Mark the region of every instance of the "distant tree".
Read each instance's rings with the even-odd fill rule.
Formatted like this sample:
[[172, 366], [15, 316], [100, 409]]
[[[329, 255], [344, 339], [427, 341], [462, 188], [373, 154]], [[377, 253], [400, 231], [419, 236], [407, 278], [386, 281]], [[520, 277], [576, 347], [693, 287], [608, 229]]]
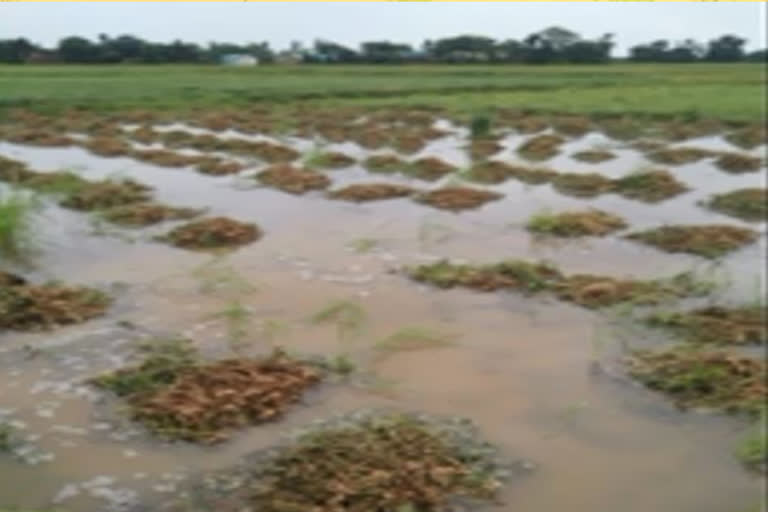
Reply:
[[320, 62], [354, 62], [358, 60], [358, 52], [334, 42], [326, 40], [316, 40], [314, 43], [313, 51], [309, 56], [309, 60]]
[[668, 40], [657, 40], [650, 43], [638, 45], [630, 48], [629, 52], [630, 56], [630, 60], [641, 62], [663, 62], [666, 57], [666, 53], [670, 46]]
[[746, 42], [745, 39], [732, 35], [724, 35], [709, 42], [704, 59], [709, 61], [720, 62], [732, 62], [744, 60], [745, 54], [743, 47]]
[[561, 49], [560, 53], [565, 61], [572, 63], [594, 63], [607, 62], [610, 58], [610, 53], [614, 45], [613, 40], [613, 34], [609, 33], [594, 41], [584, 40], [574, 41]]
[[687, 39], [678, 43], [672, 48], [665, 53], [664, 61], [671, 62], [678, 62], [682, 63], [687, 62], [695, 62], [699, 60], [704, 56], [705, 52], [704, 46], [692, 39]]
[[386, 41], [366, 42], [361, 44], [361, 57], [365, 62], [380, 63], [401, 63], [411, 58], [414, 53], [413, 48], [407, 44], [394, 43]]
[[692, 39], [687, 39], [672, 46], [667, 40], [657, 40], [650, 43], [635, 46], [630, 49], [630, 60], [641, 62], [694, 62], [702, 59], [706, 50], [701, 44]]
[[83, 63], [90, 63], [102, 61], [101, 44], [95, 44], [89, 40], [81, 37], [73, 36], [62, 39], [59, 43], [57, 51], [61, 59], [66, 62]]
[[24, 63], [30, 55], [39, 50], [37, 46], [33, 44], [26, 39], [22, 38], [18, 38], [16, 39], [12, 39], [0, 40], [0, 62], [7, 63]]
[[768, 49], [762, 49], [755, 51], [751, 52], [745, 56], [745, 60], [752, 62], [761, 62], [765, 63], [768, 62]]
[[509, 39], [495, 45], [493, 52], [494, 58], [495, 61], [504, 62], [522, 62], [526, 60], [528, 47], [523, 43], [517, 40]]
[[430, 51], [431, 55], [437, 60], [455, 62], [488, 61], [492, 59], [496, 43], [494, 39], [487, 37], [475, 35], [461, 35], [455, 37], [440, 39], [433, 42]]

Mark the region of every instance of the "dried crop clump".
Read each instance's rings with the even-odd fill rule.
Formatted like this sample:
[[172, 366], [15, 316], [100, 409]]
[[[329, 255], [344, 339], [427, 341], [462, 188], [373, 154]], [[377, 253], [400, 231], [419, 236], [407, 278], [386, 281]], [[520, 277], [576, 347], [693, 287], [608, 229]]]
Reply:
[[168, 220], [179, 220], [192, 218], [202, 213], [201, 209], [183, 208], [173, 207], [156, 203], [139, 203], [135, 204], [130, 204], [110, 209], [103, 212], [103, 218], [110, 222], [124, 226], [135, 227], [147, 226], [159, 223]]
[[476, 138], [471, 141], [469, 148], [470, 154], [473, 159], [479, 159], [486, 158], [495, 154], [504, 149], [504, 147], [499, 144], [497, 140], [485, 138]]
[[709, 208], [722, 213], [728, 215], [749, 221], [765, 221], [768, 214], [768, 196], [766, 189], [758, 188], [746, 188], [737, 190], [727, 193], [714, 195], [706, 204]]
[[709, 258], [716, 258], [754, 242], [757, 237], [758, 233], [750, 229], [726, 225], [704, 225], [700, 226], [665, 226], [627, 235], [628, 239], [643, 242], [668, 252], [686, 252]]
[[739, 153], [727, 152], [721, 154], [715, 161], [715, 165], [722, 170], [731, 173], [742, 173], [751, 172], [759, 170], [763, 163], [761, 158]]
[[539, 233], [564, 237], [589, 236], [603, 236], [626, 227], [626, 222], [619, 217], [600, 210], [593, 210], [566, 212], [555, 214], [544, 213], [536, 215], [530, 219], [527, 225], [528, 230]]
[[438, 428], [415, 415], [391, 414], [364, 418], [351, 426], [329, 427], [317, 432], [310, 432], [276, 454], [254, 477], [265, 484], [251, 495], [250, 503], [263, 512], [309, 511], [326, 512], [343, 511], [347, 512], [404, 511], [436, 512], [444, 510], [455, 500], [492, 501], [500, 484], [495, 474], [495, 466], [491, 460], [492, 448], [482, 445], [472, 452]]
[[648, 158], [656, 162], [672, 165], [680, 165], [695, 162], [705, 158], [715, 156], [714, 152], [698, 148], [686, 147], [678, 148], [666, 148], [654, 151], [648, 155]]
[[627, 198], [653, 203], [662, 201], [676, 196], [688, 190], [688, 187], [678, 181], [667, 170], [652, 170], [641, 172], [633, 173], [614, 181], [616, 192]]
[[611, 191], [616, 187], [614, 181], [602, 175], [594, 173], [560, 173], [552, 181], [553, 187], [559, 192], [566, 195], [570, 195], [578, 197], [593, 197]]
[[764, 405], [766, 394], [766, 380], [765, 363], [759, 360], [722, 352], [715, 352], [681, 346], [663, 351], [638, 351], [628, 359], [629, 373], [650, 388], [668, 394], [680, 408], [701, 407], [713, 408], [727, 412], [757, 414]]
[[561, 300], [572, 302], [588, 308], [599, 308], [624, 303], [643, 305], [658, 304], [671, 299], [700, 295], [708, 291], [701, 287], [689, 273], [681, 273], [670, 278], [654, 280], [617, 279], [604, 276], [585, 274], [577, 274], [568, 277], [558, 284], [556, 292]]
[[320, 381], [321, 375], [316, 368], [291, 359], [279, 352], [262, 359], [233, 359], [204, 364], [195, 361], [193, 354], [180, 347], [153, 352], [140, 366], [121, 370], [92, 380], [95, 385], [111, 390], [128, 401], [131, 407], [131, 417], [145, 425], [151, 431], [164, 437], [204, 443], [214, 443], [226, 440], [234, 430], [276, 419], [298, 400], [306, 389]]
[[0, 270], [0, 289], [7, 287], [23, 285], [27, 282], [23, 277], [4, 271]]
[[476, 208], [488, 202], [494, 201], [503, 198], [502, 194], [495, 192], [480, 189], [458, 186], [448, 186], [424, 193], [416, 197], [416, 201], [433, 206], [433, 207], [455, 211]]
[[434, 181], [444, 176], [452, 173], [456, 171], [456, 167], [440, 159], [432, 157], [425, 157], [417, 160], [411, 163], [408, 168], [408, 174], [417, 178], [430, 181]]
[[70, 287], [53, 283], [41, 285], [33, 285], [11, 282], [9, 286], [0, 284], [0, 329], [7, 329], [27, 331], [48, 329], [61, 325], [81, 323], [87, 320], [104, 314], [111, 301], [106, 295], [97, 290], [84, 287]]
[[122, 139], [113, 137], [92, 137], [82, 145], [91, 152], [97, 155], [106, 157], [125, 156], [131, 155], [134, 151], [130, 143]]
[[646, 319], [649, 325], [668, 329], [684, 338], [687, 342], [699, 344], [733, 345], [764, 344], [768, 341], [768, 330], [765, 323], [766, 317], [765, 307], [756, 306], [730, 307], [711, 306], [686, 312], [668, 313], [658, 313]]
[[412, 195], [417, 192], [416, 189], [402, 185], [379, 183], [375, 184], [354, 184], [330, 192], [329, 196], [336, 199], [358, 202], [373, 201], [404, 197]]
[[145, 150], [136, 150], [131, 153], [132, 157], [138, 160], [162, 167], [181, 167], [188, 166], [207, 159], [207, 157], [195, 156], [179, 153], [162, 149], [147, 149]]
[[557, 117], [552, 120], [552, 127], [559, 133], [573, 137], [577, 137], [587, 134], [592, 128], [592, 122], [588, 117], [578, 116], [564, 116], [560, 117]]
[[215, 157], [211, 157], [197, 164], [196, 168], [200, 173], [217, 176], [236, 174], [243, 170], [245, 166], [239, 162]]
[[89, 183], [81, 187], [72, 193], [67, 195], [60, 203], [63, 207], [86, 211], [99, 210], [148, 201], [150, 188], [134, 181], [128, 179], [123, 181], [105, 181]]
[[564, 138], [558, 135], [548, 134], [533, 137], [522, 144], [517, 148], [518, 152], [526, 158], [532, 160], [543, 160], [551, 158], [555, 156], [559, 153], [559, 146], [565, 142]]
[[311, 164], [318, 167], [327, 168], [344, 168], [353, 165], [356, 161], [354, 158], [339, 152], [324, 152], [326, 153], [321, 153], [311, 159]]
[[54, 147], [68, 146], [76, 143], [72, 138], [49, 131], [44, 130], [26, 129], [18, 131], [11, 131], [5, 138], [10, 142], [20, 144], [24, 144], [37, 146]]
[[599, 163], [616, 158], [615, 154], [609, 151], [599, 150], [586, 150], [575, 153], [571, 155], [574, 159], [586, 162], [593, 163]]
[[760, 145], [768, 143], [768, 132], [767, 132], [764, 124], [753, 124], [737, 130], [728, 134], [726, 138], [729, 142], [745, 149], [752, 149]]
[[262, 183], [292, 194], [303, 194], [311, 190], [327, 189], [331, 182], [329, 178], [323, 174], [312, 171], [299, 169], [288, 164], [277, 164], [269, 167], [255, 176]]
[[407, 170], [409, 165], [407, 162], [394, 155], [373, 155], [365, 160], [364, 164], [367, 169], [372, 172], [383, 173], [388, 173], [403, 172]]
[[538, 292], [553, 288], [563, 277], [558, 269], [546, 263], [533, 263], [517, 260], [510, 260], [499, 263], [479, 266], [453, 264], [444, 260], [436, 263], [421, 265], [408, 270], [409, 276], [416, 281], [429, 283], [441, 288], [451, 288], [459, 286], [485, 291], [492, 291], [500, 289], [517, 289], [529, 292]]
[[487, 161], [473, 166], [468, 176], [470, 180], [482, 183], [493, 184], [499, 184], [511, 178], [530, 184], [539, 184], [551, 181], [557, 176], [557, 172], [547, 169], [541, 169], [524, 167], [497, 161]]
[[234, 247], [248, 244], [260, 238], [262, 232], [255, 224], [239, 222], [225, 217], [213, 217], [193, 222], [177, 227], [161, 238], [175, 246], [192, 249], [201, 249]]

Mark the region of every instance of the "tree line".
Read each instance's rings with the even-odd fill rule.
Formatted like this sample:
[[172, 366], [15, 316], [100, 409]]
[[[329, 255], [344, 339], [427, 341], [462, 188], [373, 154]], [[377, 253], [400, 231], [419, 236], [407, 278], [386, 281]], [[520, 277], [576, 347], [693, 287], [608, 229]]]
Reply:
[[[50, 62], [85, 63], [217, 63], [226, 55], [251, 55], [263, 63], [280, 62], [338, 63], [392, 63], [425, 62], [460, 63], [475, 62], [545, 64], [550, 63], [603, 63], [615, 60], [611, 55], [615, 43], [613, 34], [607, 33], [596, 39], [587, 39], [573, 31], [560, 27], [550, 27], [520, 39], [499, 40], [477, 35], [463, 35], [426, 41], [419, 47], [387, 41], [364, 42], [356, 49], [328, 40], [316, 40], [310, 48], [294, 41], [289, 49], [274, 51], [267, 42], [245, 44], [211, 43], [205, 46], [179, 40], [169, 43], [150, 42], [131, 35], [113, 37], [103, 34], [95, 41], [77, 36], [64, 37], [55, 48], [45, 48], [22, 38], [0, 40], [0, 63]], [[640, 62], [715, 62], [766, 61], [766, 49], [748, 53], [744, 49], [746, 39], [727, 33], [704, 44], [691, 39], [675, 43], [662, 39], [631, 47], [626, 60]]]

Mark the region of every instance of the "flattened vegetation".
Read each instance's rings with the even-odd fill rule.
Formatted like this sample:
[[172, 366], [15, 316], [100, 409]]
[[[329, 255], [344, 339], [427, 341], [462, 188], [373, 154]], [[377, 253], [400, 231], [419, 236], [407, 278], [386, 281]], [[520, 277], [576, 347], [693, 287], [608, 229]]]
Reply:
[[467, 432], [462, 442], [445, 432], [456, 431], [457, 427], [432, 425], [420, 416], [390, 413], [360, 419], [346, 427], [327, 427], [321, 431], [309, 433], [283, 449], [253, 476], [254, 480], [266, 483], [253, 494], [250, 503], [262, 512], [277, 512], [313, 510], [326, 512], [340, 509], [338, 504], [342, 503], [345, 512], [401, 511], [439, 512], [446, 509], [456, 498], [492, 501], [500, 484], [496, 477], [491, 448], [473, 440], [474, 432]]
[[300, 169], [289, 164], [276, 164], [269, 167], [265, 170], [257, 174], [256, 178], [262, 183], [292, 194], [303, 194], [311, 190], [318, 190], [327, 188], [330, 185], [331, 181], [327, 176], [313, 171]]
[[619, 217], [600, 210], [591, 209], [583, 211], [564, 212], [557, 214], [541, 213], [534, 216], [527, 223], [527, 229], [532, 232], [563, 237], [592, 236], [602, 236], [627, 227], [626, 221]]
[[648, 244], [668, 252], [685, 252], [709, 258], [716, 258], [750, 244], [756, 240], [758, 233], [750, 229], [726, 225], [713, 225], [683, 226], [670, 225], [629, 234], [626, 238]]
[[720, 169], [727, 172], [735, 174], [741, 173], [752, 172], [759, 170], [763, 163], [761, 158], [739, 153], [727, 152], [721, 154], [715, 161], [715, 165]]
[[7, 329], [25, 331], [44, 330], [63, 325], [81, 323], [104, 314], [111, 301], [105, 294], [95, 289], [84, 287], [73, 287], [55, 283], [32, 286], [19, 277], [0, 272], [0, 329]]
[[698, 161], [704, 158], [716, 156], [715, 152], [699, 148], [687, 147], [680, 147], [678, 148], [666, 148], [657, 150], [652, 152], [647, 155], [649, 159], [655, 162], [671, 165], [680, 165]]
[[530, 160], [545, 160], [556, 156], [560, 151], [559, 146], [565, 142], [564, 138], [558, 135], [550, 134], [546, 134], [533, 137], [521, 144], [517, 149], [518, 153]]
[[620, 279], [605, 276], [586, 274], [578, 274], [570, 276], [557, 285], [556, 290], [558, 298], [592, 309], [626, 303], [641, 305], [649, 305], [658, 304], [671, 299], [695, 296], [705, 293], [689, 273], [682, 273], [669, 278], [650, 280]]
[[759, 360], [718, 351], [701, 350], [693, 347], [679, 346], [663, 351], [637, 351], [628, 360], [629, 373], [651, 389], [667, 394], [680, 408], [705, 407], [731, 413], [757, 414], [764, 405], [766, 394], [766, 380], [765, 363]]
[[261, 230], [254, 224], [241, 222], [224, 217], [212, 217], [182, 225], [172, 230], [160, 239], [165, 241], [177, 247], [193, 249], [202, 249], [235, 247], [245, 245], [257, 240], [261, 237]]
[[310, 165], [325, 168], [332, 168], [332, 169], [348, 167], [356, 163], [355, 159], [343, 153], [337, 152], [323, 152], [311, 158]]
[[525, 183], [534, 184], [539, 184], [548, 182], [552, 180], [558, 175], [557, 172], [547, 169], [531, 168], [509, 164], [498, 161], [487, 161], [473, 166], [468, 175], [468, 179], [476, 182], [490, 184], [498, 184], [512, 178], [516, 179]]
[[565, 195], [569, 195], [579, 197], [594, 197], [613, 190], [616, 187], [614, 181], [600, 174], [592, 173], [562, 173], [555, 176], [552, 182], [552, 186], [559, 192]]
[[417, 281], [429, 283], [441, 288], [464, 287], [482, 291], [493, 291], [501, 289], [519, 290], [530, 293], [550, 291], [562, 300], [572, 302], [587, 308], [599, 308], [623, 303], [646, 304], [657, 304], [669, 299], [701, 295], [706, 291], [686, 272], [669, 278], [645, 281], [629, 279], [618, 279], [605, 276], [582, 274], [567, 276], [554, 266], [544, 262], [534, 263], [518, 260], [509, 260], [498, 263], [481, 265], [455, 264], [445, 261], [422, 265], [407, 269], [408, 276]]
[[374, 155], [369, 157], [364, 161], [364, 165], [369, 171], [377, 173], [389, 173], [404, 172], [408, 169], [409, 163], [394, 155]]
[[655, 314], [647, 319], [647, 323], [652, 326], [668, 329], [688, 342], [698, 344], [735, 345], [760, 344], [768, 343], [768, 329], [765, 324], [766, 316], [765, 307], [755, 306], [731, 307], [711, 306], [686, 312], [664, 313]]
[[625, 197], [651, 203], [659, 202], [676, 196], [689, 190], [687, 186], [675, 179], [674, 176], [665, 170], [651, 170], [642, 172], [632, 173], [615, 181], [616, 192]]
[[149, 199], [150, 187], [131, 180], [127, 179], [122, 181], [111, 181], [91, 182], [84, 185], [74, 192], [66, 196], [60, 203], [62, 207], [85, 211], [100, 210], [135, 203], [144, 202]]
[[434, 181], [443, 177], [456, 171], [456, 167], [438, 158], [432, 157], [425, 157], [417, 160], [409, 164], [407, 172], [409, 175], [423, 180]]
[[562, 280], [563, 276], [558, 269], [546, 263], [534, 263], [518, 260], [511, 260], [493, 264], [476, 266], [461, 264], [454, 264], [444, 260], [436, 263], [421, 265], [408, 270], [409, 277], [417, 281], [429, 283], [441, 288], [464, 287], [484, 291], [493, 291], [501, 289], [514, 289], [531, 292], [541, 291], [552, 288], [554, 284]]
[[601, 150], [585, 150], [572, 154], [571, 158], [581, 161], [592, 163], [599, 163], [616, 158], [615, 154], [609, 151]]
[[199, 173], [217, 176], [236, 174], [243, 170], [245, 166], [238, 162], [215, 157], [210, 157], [197, 164], [196, 168]]
[[376, 201], [410, 196], [418, 192], [415, 188], [402, 185], [383, 183], [374, 183], [370, 184], [354, 184], [330, 192], [328, 197], [356, 202]]
[[765, 221], [768, 214], [768, 194], [764, 188], [745, 188], [726, 193], [713, 195], [709, 201], [704, 205], [718, 212], [748, 221]]
[[470, 154], [473, 159], [480, 159], [489, 157], [503, 150], [505, 148], [499, 144], [497, 140], [485, 138], [473, 138], [470, 143], [469, 150]]
[[752, 149], [760, 145], [768, 143], [768, 132], [767, 132], [764, 124], [758, 124], [760, 123], [747, 126], [734, 131], [726, 135], [726, 139], [730, 143], [745, 149]]
[[502, 194], [496, 192], [474, 188], [459, 186], [447, 186], [439, 189], [426, 192], [416, 196], [416, 201], [437, 208], [455, 211], [477, 208], [486, 203], [503, 198]]
[[112, 391], [129, 402], [131, 418], [141, 423], [154, 433], [163, 437], [203, 443], [214, 443], [226, 440], [234, 430], [276, 419], [301, 397], [306, 389], [320, 381], [321, 376], [316, 368], [294, 360], [279, 351], [264, 359], [230, 359], [206, 364], [196, 361], [193, 352], [177, 345], [164, 344], [152, 348], [143, 363], [136, 367], [123, 369], [91, 380], [93, 384]]
[[110, 222], [124, 226], [131, 227], [143, 227], [169, 220], [182, 220], [192, 218], [201, 214], [204, 210], [198, 209], [173, 207], [157, 203], [138, 203], [136, 204], [130, 204], [109, 209], [101, 213], [103, 218]]

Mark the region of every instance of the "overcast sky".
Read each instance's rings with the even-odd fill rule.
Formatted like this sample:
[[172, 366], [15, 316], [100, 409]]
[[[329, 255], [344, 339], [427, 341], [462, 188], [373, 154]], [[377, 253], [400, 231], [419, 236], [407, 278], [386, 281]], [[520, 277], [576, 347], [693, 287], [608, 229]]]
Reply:
[[423, 40], [467, 33], [481, 34], [500, 39], [521, 39], [530, 33], [552, 25], [564, 26], [590, 39], [609, 31], [616, 34], [617, 54], [624, 54], [628, 47], [660, 37], [676, 41], [690, 37], [704, 42], [723, 33], [733, 33], [749, 39], [749, 49], [765, 47], [765, 2], [676, 2], [652, 3], [596, 2], [522, 3], [454, 2], [383, 2], [379, 3], [347, 2], [330, 3], [322, 2], [164, 3], [160, 2], [116, 3], [111, 2], [31, 3], [0, 2], [0, 38], [24, 37], [47, 46], [55, 45], [60, 38], [75, 34], [95, 39], [100, 32], [115, 35], [129, 33], [149, 40], [170, 41], [176, 38], [194, 42], [225, 41], [240, 43], [266, 40], [276, 49], [286, 48], [292, 39], [310, 43], [316, 38], [325, 38], [356, 47], [362, 41], [387, 39], [419, 45]]

